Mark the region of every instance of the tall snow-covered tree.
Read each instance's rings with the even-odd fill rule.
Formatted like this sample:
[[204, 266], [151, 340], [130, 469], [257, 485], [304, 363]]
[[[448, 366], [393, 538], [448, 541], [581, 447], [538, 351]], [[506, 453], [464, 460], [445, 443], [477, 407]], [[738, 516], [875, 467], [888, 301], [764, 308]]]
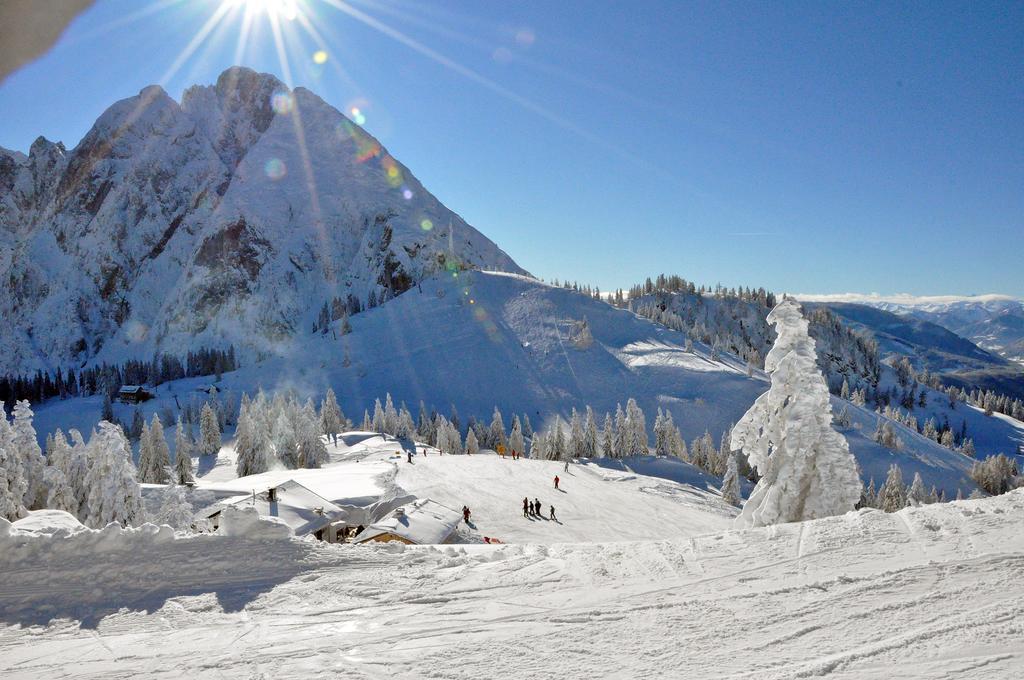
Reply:
[[722, 494], [723, 500], [733, 505], [739, 505], [742, 500], [739, 480], [738, 467], [735, 453], [728, 456], [725, 473], [722, 484]]
[[615, 435], [613, 451], [613, 458], [621, 458], [627, 455], [627, 450], [629, 438], [625, 413], [624, 413], [620, 404], [617, 404], [615, 419]]
[[907, 495], [908, 504], [915, 506], [920, 506], [928, 503], [928, 493], [925, 487], [919, 472], [915, 472], [915, 474]]
[[157, 513], [156, 521], [162, 525], [166, 524], [177, 530], [189, 530], [193, 523], [193, 505], [188, 501], [184, 486], [171, 484], [165, 489], [162, 502]]
[[566, 455], [567, 459], [578, 459], [584, 457], [585, 453], [584, 446], [584, 439], [583, 424], [579, 412], [573, 407], [570, 422], [570, 431], [567, 446], [567, 450]]
[[528, 414], [524, 414], [523, 423], [523, 434], [526, 439], [532, 439], [534, 433]]
[[161, 484], [166, 482], [168, 476], [167, 472], [170, 466], [170, 455], [162, 424], [157, 415], [154, 414], [149, 427], [149, 435], [151, 443], [151, 456], [148, 469], [139, 471], [143, 474], [141, 481]]
[[649, 455], [645, 416], [635, 400], [631, 398], [627, 401], [626, 414], [626, 425], [628, 434], [626, 455], [633, 456]]
[[174, 478], [175, 483], [181, 485], [194, 481], [192, 462], [191, 458], [193, 445], [192, 444], [191, 437], [182, 422], [180, 415], [177, 420], [175, 432], [175, 455]]
[[219, 452], [221, 444], [221, 433], [216, 414], [211, 406], [209, 402], [203, 405], [200, 415], [200, 431], [199, 452], [203, 455], [215, 455]]
[[27, 509], [32, 510], [44, 507], [47, 489], [43, 479], [44, 470], [46, 463], [39, 445], [33, 422], [34, 415], [27, 400], [22, 400], [15, 403], [11, 425], [12, 443], [18, 457], [26, 485], [23, 502]]
[[[290, 406], [290, 414], [296, 434], [298, 453], [297, 467], [308, 468], [319, 468], [328, 461], [328, 455], [324, 441], [321, 435], [321, 429], [318, 416], [312, 401], [308, 400], [301, 408], [294, 401]], [[397, 424], [397, 414], [395, 419]]]
[[385, 415], [384, 410], [379, 398], [375, 399], [372, 421], [372, 431], [379, 433], [385, 433]]
[[592, 408], [588, 405], [586, 408], [586, 418], [584, 426], [583, 457], [588, 458], [593, 458], [597, 457], [599, 448], [598, 437], [595, 414]]
[[[515, 415], [513, 419], [512, 429], [509, 438], [509, 447], [510, 451], [514, 451], [521, 455], [524, 452], [525, 444], [520, 421], [518, 415]], [[467, 441], [467, 448], [468, 446], [468, 439]]]
[[320, 411], [320, 424], [322, 433], [331, 437], [336, 445], [338, 433], [342, 431], [344, 426], [344, 421], [342, 413], [337, 401], [335, 393], [332, 388], [328, 388], [327, 392], [321, 404]]
[[12, 522], [25, 516], [27, 511], [24, 502], [28, 485], [24, 477], [23, 468], [17, 449], [14, 444], [14, 438], [13, 431], [4, 415], [0, 414], [0, 517]]
[[45, 507], [51, 509], [64, 511], [77, 516], [79, 504], [63, 472], [55, 466], [47, 466], [44, 471], [44, 481], [47, 487], [47, 495]]
[[120, 426], [105, 422], [99, 422], [98, 428], [89, 441], [91, 463], [85, 482], [88, 489], [86, 525], [92, 528], [101, 528], [113, 521], [126, 526], [138, 524], [143, 520], [143, 509], [140, 491], [131, 457], [130, 446]]
[[886, 481], [878, 491], [877, 500], [877, 504], [878, 508], [886, 512], [895, 512], [904, 508], [907, 504], [906, 489], [903, 483], [902, 472], [900, 468], [895, 464], [891, 464], [888, 472]]
[[503, 446], [507, 446], [506, 430], [503, 421], [502, 415], [499, 409], [495, 406], [488, 434], [488, 447], [496, 450], [499, 445]]
[[471, 428], [467, 433], [465, 445], [465, 451], [467, 455], [476, 455], [479, 451], [479, 445], [474, 431]]
[[383, 414], [383, 430], [388, 434], [394, 436], [396, 435], [398, 424], [398, 414], [389, 391], [386, 395], [386, 402]]
[[778, 336], [765, 361], [765, 370], [772, 380], [769, 390], [760, 396], [733, 429], [730, 440], [734, 450], [742, 450], [761, 477], [737, 519], [739, 526], [761, 526], [838, 515], [852, 510], [860, 497], [862, 487], [854, 458], [844, 437], [833, 430], [828, 386], [816, 363], [815, 342], [808, 336], [808, 324], [795, 301], [787, 299], [778, 304], [768, 315], [768, 322], [775, 326]]
[[601, 457], [606, 458], [614, 458], [615, 433], [612, 418], [610, 413], [606, 412], [603, 424], [601, 450]]

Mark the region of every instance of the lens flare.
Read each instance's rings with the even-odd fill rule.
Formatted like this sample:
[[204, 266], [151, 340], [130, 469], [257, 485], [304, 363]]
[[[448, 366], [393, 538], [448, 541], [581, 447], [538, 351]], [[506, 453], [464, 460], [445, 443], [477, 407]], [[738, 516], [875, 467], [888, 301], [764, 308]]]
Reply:
[[322, 50], [318, 50], [313, 54], [312, 58], [315, 64], [324, 64], [328, 59], [328, 55], [326, 51]]
[[403, 180], [401, 171], [396, 162], [391, 156], [383, 156], [381, 162], [381, 164], [385, 171], [389, 186], [393, 188], [397, 188], [402, 185]]
[[410, 200], [412, 199], [414, 194], [413, 193], [408, 187], [402, 189], [402, 194], [404, 199], [406, 200]]
[[434, 226], [431, 220], [424, 218], [420, 223], [421, 228], [425, 231], [430, 231]]
[[264, 167], [264, 171], [268, 178], [274, 181], [276, 181], [282, 178], [286, 175], [287, 171], [285, 164], [281, 159], [275, 158], [271, 158], [266, 163]]
[[290, 113], [295, 105], [291, 94], [284, 92], [277, 92], [272, 95], [271, 101], [271, 105], [276, 114], [282, 115], [286, 115]]

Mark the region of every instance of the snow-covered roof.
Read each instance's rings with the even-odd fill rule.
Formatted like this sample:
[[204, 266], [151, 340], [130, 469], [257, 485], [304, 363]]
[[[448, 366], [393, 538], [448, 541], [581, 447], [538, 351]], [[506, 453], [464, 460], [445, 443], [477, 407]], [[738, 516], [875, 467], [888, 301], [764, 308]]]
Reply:
[[345, 510], [316, 494], [294, 480], [288, 480], [273, 487], [275, 494], [275, 501], [269, 500], [269, 489], [265, 489], [253, 494], [240, 495], [224, 499], [217, 504], [206, 508], [196, 514], [196, 518], [209, 518], [221, 512], [224, 506], [243, 507], [254, 507], [261, 517], [275, 518], [291, 527], [296, 536], [301, 536], [315, 532], [346, 515]]
[[124, 385], [120, 388], [119, 393], [124, 394], [133, 394], [146, 391], [143, 386], [135, 385]]
[[48, 509], [29, 511], [28, 516], [12, 523], [12, 528], [22, 531], [50, 535], [61, 529], [69, 533], [86, 529], [73, 515], [64, 511]]
[[462, 518], [462, 513], [429, 499], [422, 499], [396, 509], [390, 517], [366, 527], [356, 538], [355, 542], [363, 542], [385, 534], [392, 534], [406, 539], [416, 544], [425, 545], [442, 543], [454, 532]]

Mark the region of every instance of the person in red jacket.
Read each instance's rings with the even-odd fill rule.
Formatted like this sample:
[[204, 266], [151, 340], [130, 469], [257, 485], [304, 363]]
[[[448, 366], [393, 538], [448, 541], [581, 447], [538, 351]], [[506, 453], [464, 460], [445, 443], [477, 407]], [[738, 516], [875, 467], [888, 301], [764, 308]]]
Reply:
[[559, 487], [559, 477], [556, 475], [554, 478], [554, 486], [557, 490]]

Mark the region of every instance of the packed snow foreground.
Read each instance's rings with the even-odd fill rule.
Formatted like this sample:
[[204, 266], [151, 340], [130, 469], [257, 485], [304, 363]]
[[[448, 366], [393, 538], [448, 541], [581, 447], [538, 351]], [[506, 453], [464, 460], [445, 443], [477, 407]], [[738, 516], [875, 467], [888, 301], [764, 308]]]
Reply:
[[425, 546], [341, 546], [290, 537], [277, 526], [240, 513], [222, 535], [176, 535], [165, 527], [87, 529], [0, 521], [0, 673], [4, 678], [217, 677], [310, 678], [677, 677], [1015, 678], [1024, 664], [1024, 532], [1024, 489], [997, 497], [908, 508], [893, 514], [870, 509], [824, 519], [672, 540], [590, 544]]

